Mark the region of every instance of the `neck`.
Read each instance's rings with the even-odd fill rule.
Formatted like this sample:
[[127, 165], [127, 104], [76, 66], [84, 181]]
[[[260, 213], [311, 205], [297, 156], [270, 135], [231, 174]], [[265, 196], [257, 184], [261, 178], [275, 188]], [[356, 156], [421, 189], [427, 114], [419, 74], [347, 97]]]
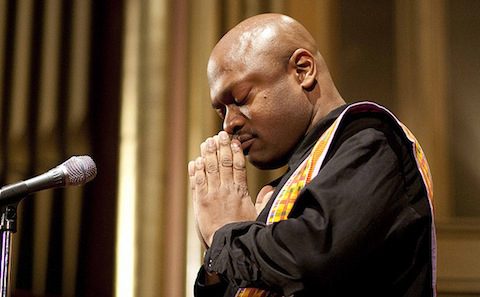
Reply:
[[307, 133], [321, 120], [330, 113], [330, 112], [346, 103], [340, 95], [336, 89], [331, 92], [325, 94], [316, 100], [312, 116], [311, 122], [307, 130]]

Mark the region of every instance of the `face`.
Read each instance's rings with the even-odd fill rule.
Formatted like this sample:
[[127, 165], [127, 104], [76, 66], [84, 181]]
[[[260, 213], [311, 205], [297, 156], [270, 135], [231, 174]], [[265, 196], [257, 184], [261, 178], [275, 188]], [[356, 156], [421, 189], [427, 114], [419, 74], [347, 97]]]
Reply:
[[311, 121], [313, 108], [298, 80], [294, 67], [286, 67], [288, 61], [276, 61], [269, 57], [257, 55], [237, 61], [230, 59], [220, 59], [226, 55], [212, 56], [208, 68], [212, 105], [223, 119], [223, 129], [241, 142], [243, 151], [249, 161], [255, 166], [262, 169], [273, 169], [285, 165], [299, 141], [305, 134]]

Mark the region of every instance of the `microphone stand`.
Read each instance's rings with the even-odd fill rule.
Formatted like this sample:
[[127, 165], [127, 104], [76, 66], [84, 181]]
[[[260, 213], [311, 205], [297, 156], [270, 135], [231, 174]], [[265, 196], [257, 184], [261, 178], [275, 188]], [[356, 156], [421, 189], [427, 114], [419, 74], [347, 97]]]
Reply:
[[18, 201], [17, 203], [6, 205], [2, 205], [0, 211], [1, 218], [0, 219], [0, 229], [2, 237], [1, 263], [0, 272], [1, 289], [0, 294], [1, 297], [10, 297], [10, 288], [9, 284], [11, 271], [11, 250], [12, 236], [17, 230], [17, 226], [16, 222], [17, 216], [17, 209]]

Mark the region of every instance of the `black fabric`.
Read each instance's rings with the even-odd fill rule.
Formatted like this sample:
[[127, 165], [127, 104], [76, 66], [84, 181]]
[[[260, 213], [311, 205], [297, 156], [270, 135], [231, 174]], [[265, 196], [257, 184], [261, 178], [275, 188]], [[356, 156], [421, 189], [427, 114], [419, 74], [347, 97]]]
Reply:
[[196, 283], [195, 281], [196, 284], [194, 288], [194, 295], [197, 296], [223, 296], [228, 286], [228, 283], [224, 281], [213, 285], [208, 286], [204, 284], [204, 281], [206, 277], [206, 272], [203, 266], [202, 266], [197, 276]]
[[[224, 281], [215, 292], [204, 286], [201, 293], [196, 289], [197, 296], [234, 296], [238, 287], [260, 287], [288, 296], [433, 296], [431, 260], [431, 212], [426, 192], [409, 143], [395, 123], [383, 113], [361, 113], [346, 117], [339, 128], [331, 148], [319, 173], [300, 193], [288, 219], [271, 225], [264, 225], [271, 200], [256, 222], [232, 223], [221, 228], [215, 234], [213, 242], [205, 256], [205, 269], [210, 272], [218, 272]], [[307, 135], [290, 160], [289, 169], [277, 185], [276, 192], [280, 189], [294, 170], [308, 155], [316, 141], [345, 107], [332, 112]]]

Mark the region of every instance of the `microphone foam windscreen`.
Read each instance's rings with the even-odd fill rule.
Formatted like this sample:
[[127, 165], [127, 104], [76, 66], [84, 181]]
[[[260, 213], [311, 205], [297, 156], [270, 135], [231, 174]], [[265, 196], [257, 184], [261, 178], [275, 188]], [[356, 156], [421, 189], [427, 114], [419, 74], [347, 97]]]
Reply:
[[81, 185], [86, 183], [92, 180], [96, 176], [97, 172], [96, 164], [91, 157], [87, 156], [74, 156], [69, 159], [62, 164], [64, 171], [66, 174], [65, 179], [66, 185]]

